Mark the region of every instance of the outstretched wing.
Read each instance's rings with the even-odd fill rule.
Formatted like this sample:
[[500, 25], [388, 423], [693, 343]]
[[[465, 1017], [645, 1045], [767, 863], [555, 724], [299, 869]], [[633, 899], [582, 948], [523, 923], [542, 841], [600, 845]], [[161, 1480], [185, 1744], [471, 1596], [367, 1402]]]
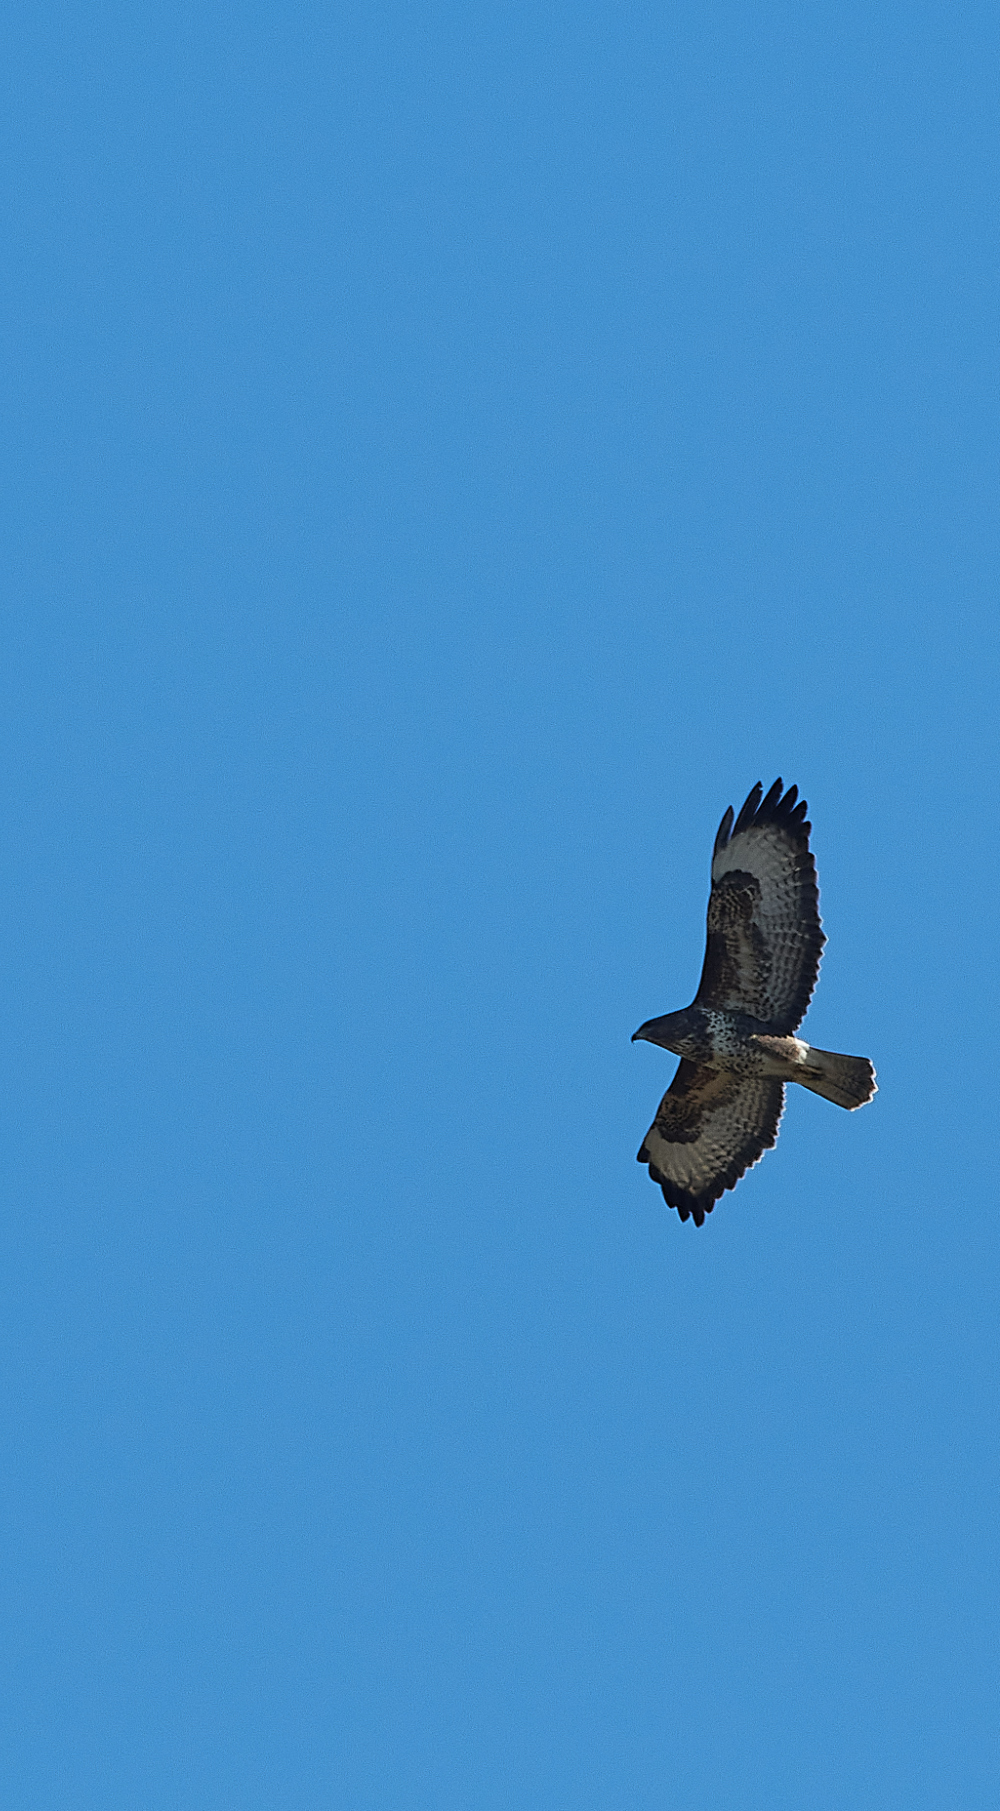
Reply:
[[667, 1204], [677, 1209], [683, 1222], [690, 1216], [699, 1227], [725, 1189], [733, 1188], [742, 1175], [775, 1143], [784, 1102], [784, 1084], [777, 1080], [710, 1069], [683, 1059], [638, 1154], [638, 1161], [648, 1163], [650, 1178], [660, 1185]]
[[721, 822], [714, 847], [705, 962], [695, 1005], [744, 1012], [765, 1023], [773, 1034], [786, 1035], [795, 1030], [805, 1013], [816, 981], [824, 938], [820, 923], [815, 865], [809, 847], [805, 799], [797, 803], [798, 789], [793, 785], [784, 795], [780, 778], [763, 798], [760, 783], [753, 788], [735, 821], [730, 807]]

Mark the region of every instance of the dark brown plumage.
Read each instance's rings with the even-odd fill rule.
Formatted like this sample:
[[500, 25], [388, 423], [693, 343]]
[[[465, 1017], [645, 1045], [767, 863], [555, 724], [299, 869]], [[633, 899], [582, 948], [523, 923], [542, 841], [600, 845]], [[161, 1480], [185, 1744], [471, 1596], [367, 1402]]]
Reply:
[[784, 793], [780, 778], [764, 797], [760, 783], [752, 789], [734, 823], [732, 807], [724, 814], [714, 845], [706, 954], [700, 983], [692, 1007], [648, 1022], [634, 1035], [680, 1054], [682, 1062], [638, 1154], [671, 1207], [700, 1226], [716, 1201], [775, 1143], [787, 1081], [795, 1081], [850, 1110], [865, 1103], [875, 1093], [874, 1070], [869, 1060], [822, 1051], [793, 1036], [814, 990], [824, 941], [805, 803], [794, 786]]

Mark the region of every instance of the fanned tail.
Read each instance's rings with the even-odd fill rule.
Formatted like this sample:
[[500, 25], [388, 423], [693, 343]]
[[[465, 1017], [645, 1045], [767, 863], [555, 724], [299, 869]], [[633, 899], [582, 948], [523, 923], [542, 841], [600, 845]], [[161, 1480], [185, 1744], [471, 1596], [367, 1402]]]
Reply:
[[794, 1078], [807, 1088], [847, 1110], [854, 1110], [870, 1101], [876, 1091], [875, 1071], [870, 1059], [829, 1052], [810, 1046], [802, 1066], [796, 1068]]

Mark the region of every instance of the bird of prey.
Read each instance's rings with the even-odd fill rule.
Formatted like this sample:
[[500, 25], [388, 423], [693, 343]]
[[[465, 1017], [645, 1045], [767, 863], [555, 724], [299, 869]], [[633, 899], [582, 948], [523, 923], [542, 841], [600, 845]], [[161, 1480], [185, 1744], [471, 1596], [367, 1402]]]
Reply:
[[815, 984], [823, 945], [815, 867], [810, 849], [806, 802], [778, 779], [764, 797], [761, 784], [754, 785], [735, 820], [730, 806], [720, 824], [713, 851], [705, 960], [698, 991], [691, 1007], [645, 1022], [633, 1037], [662, 1046], [683, 1059], [637, 1155], [671, 1207], [700, 1227], [717, 1199], [775, 1144], [787, 1082], [797, 1082], [849, 1111], [864, 1105], [876, 1093], [874, 1065], [866, 1058], [825, 1052], [792, 1035], [805, 1015]]

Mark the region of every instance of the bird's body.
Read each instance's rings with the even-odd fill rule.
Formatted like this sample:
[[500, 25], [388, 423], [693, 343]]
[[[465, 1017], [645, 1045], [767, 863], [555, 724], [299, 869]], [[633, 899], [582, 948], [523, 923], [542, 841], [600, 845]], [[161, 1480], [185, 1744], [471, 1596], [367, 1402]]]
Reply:
[[713, 855], [706, 955], [699, 991], [691, 1007], [647, 1022], [634, 1036], [669, 1049], [683, 1059], [638, 1155], [680, 1216], [701, 1225], [715, 1202], [775, 1142], [787, 1082], [794, 1081], [850, 1110], [867, 1102], [876, 1090], [870, 1060], [822, 1051], [793, 1036], [810, 1002], [824, 942], [805, 805], [794, 786], [784, 793], [779, 779], [764, 798], [760, 784], [752, 790], [734, 824], [731, 807], [721, 822]]
[[[772, 1053], [768, 1053], [757, 1041], [762, 1037], [767, 1037], [769, 1028], [766, 1024], [742, 1012], [709, 1009], [695, 1004], [688, 1008], [649, 1023], [657, 1028], [657, 1038], [649, 1039], [646, 1027], [642, 1028], [646, 1038], [693, 1062], [744, 1075], [763, 1075], [780, 1073]], [[807, 1048], [795, 1039], [772, 1039], [768, 1041], [789, 1045], [789, 1056], [793, 1056], [792, 1046]]]

